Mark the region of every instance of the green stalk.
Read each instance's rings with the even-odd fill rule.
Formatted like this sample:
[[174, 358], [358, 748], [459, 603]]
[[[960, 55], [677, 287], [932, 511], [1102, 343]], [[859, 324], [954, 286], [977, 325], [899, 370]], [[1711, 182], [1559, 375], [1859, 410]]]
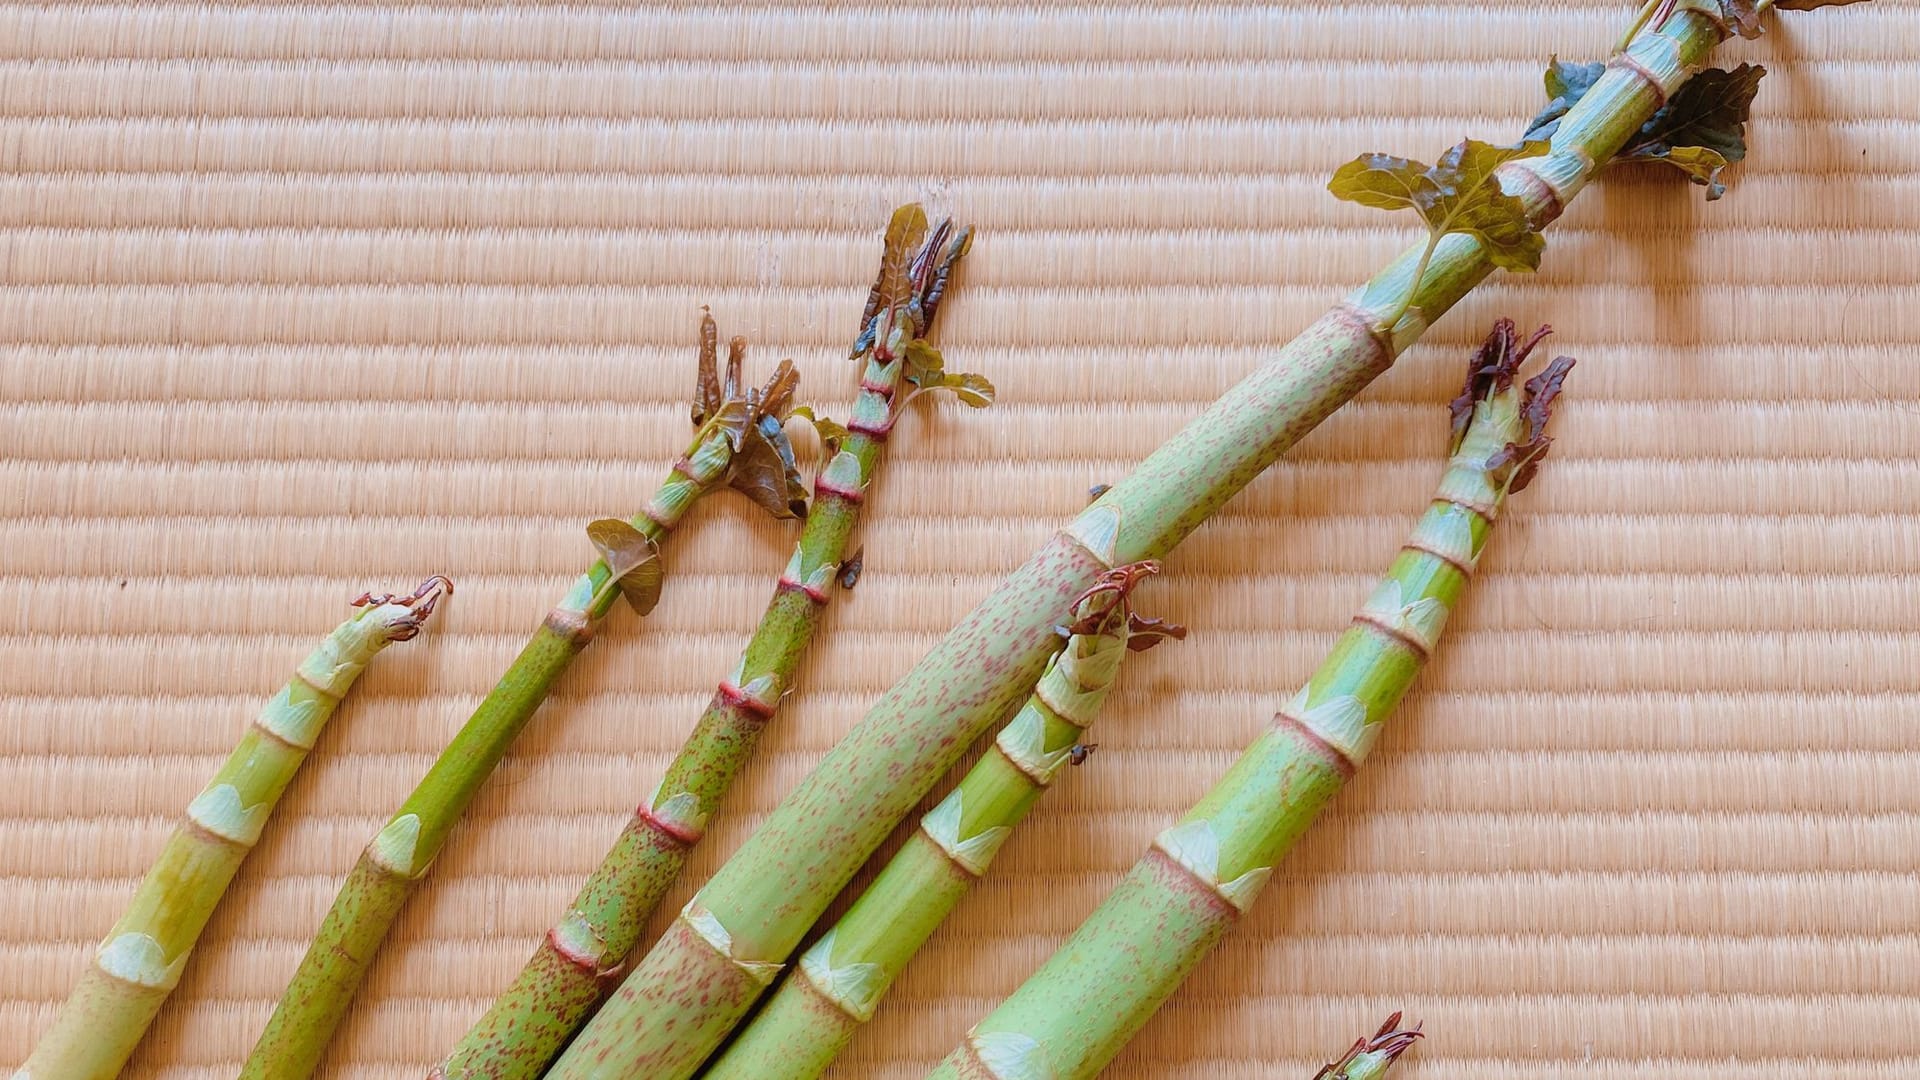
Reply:
[[905, 845], [848, 912], [802, 958], [764, 1008], [702, 1077], [706, 1080], [801, 1080], [820, 1076], [873, 1013], [883, 995], [926, 940], [980, 878], [1007, 837], [1031, 809], [1064, 764], [1082, 761], [1090, 747], [1080, 741], [1106, 700], [1125, 656], [1185, 630], [1133, 615], [1127, 597], [1140, 580], [1159, 571], [1158, 563], [1145, 562], [1113, 570], [1078, 600], [1066, 647], [1052, 659], [1029, 700], [999, 733], [994, 746], [939, 805], [927, 814]]
[[598, 625], [621, 595], [643, 615], [657, 601], [661, 574], [657, 547], [699, 497], [725, 482], [741, 488], [763, 506], [788, 513], [787, 492], [767, 486], [766, 457], [785, 445], [778, 426], [790, 407], [795, 376], [785, 362], [762, 390], [742, 389], [739, 378], [746, 342], [733, 339], [724, 387], [717, 374], [717, 333], [710, 315], [702, 323], [696, 438], [638, 516], [594, 522], [587, 534], [604, 556], [579, 577], [398, 811], [369, 844], [348, 877], [240, 1074], [249, 1080], [291, 1080], [312, 1075], [375, 955], [406, 901], [419, 886], [454, 825], [567, 666], [588, 645]]
[[[1058, 613], [1108, 569], [1165, 554], [1296, 441], [1390, 366], [1394, 358], [1493, 269], [1483, 241], [1457, 232], [1440, 241], [1419, 281], [1410, 280], [1424, 241], [1307, 329], [1101, 497], [970, 613], [853, 728], [706, 885], [549, 1074], [560, 1080], [645, 1076], [652, 1080], [684, 1080], [710, 1055], [780, 970], [802, 937], [870, 854], [971, 743], [1021, 702], [1059, 642], [1050, 630]], [[1728, 31], [1705, 0], [1682, 0], [1682, 7], [1655, 30], [1642, 34], [1562, 119], [1544, 155], [1505, 163], [1496, 175], [1536, 225], [1547, 225], [1702, 62]], [[1414, 303], [1387, 324], [1411, 290]]]
[[1516, 371], [1545, 330], [1516, 346], [1512, 324], [1503, 320], [1470, 366], [1467, 390], [1455, 404], [1453, 455], [1433, 501], [1384, 579], [1320, 667], [1223, 777], [1179, 823], [1162, 832], [1150, 850], [1058, 952], [966, 1037], [966, 1041], [929, 1076], [935, 1080], [1087, 1080], [1105, 1066], [1254, 902], [1278, 862], [1360, 764], [1435, 646], [1484, 548], [1507, 492], [1525, 485], [1549, 442], [1543, 432], [1553, 397], [1572, 361], [1562, 356], [1523, 388], [1515, 384]]
[[363, 595], [354, 605], [363, 609], [337, 627], [300, 665], [284, 687], [269, 700], [212, 779], [187, 808], [186, 815], [139, 886], [129, 909], [108, 933], [55, 1021], [15, 1076], [15, 1080], [109, 1080], [117, 1076], [181, 976], [194, 945], [281, 797], [339, 704], [369, 662], [391, 642], [412, 639], [452, 584], [436, 575], [407, 597]]
[[507, 991], [455, 1047], [435, 1076], [527, 1080], [538, 1077], [599, 1002], [609, 974], [618, 970], [780, 703], [791, 689], [803, 654], [819, 626], [889, 434], [909, 395], [907, 353], [921, 354], [949, 274], [970, 243], [970, 231], [941, 224], [929, 238], [926, 217], [917, 205], [897, 211], [854, 357], [864, 372], [848, 431], [838, 433], [836, 450], [816, 482], [812, 511], [761, 622], [732, 673], [724, 680], [683, 748], [569, 908]]
[[1312, 1080], [1381, 1080], [1393, 1064], [1423, 1036], [1417, 1025], [1411, 1029], [1400, 1028], [1402, 1013], [1396, 1012], [1390, 1016], [1372, 1037], [1359, 1039], [1341, 1060], [1324, 1066]]

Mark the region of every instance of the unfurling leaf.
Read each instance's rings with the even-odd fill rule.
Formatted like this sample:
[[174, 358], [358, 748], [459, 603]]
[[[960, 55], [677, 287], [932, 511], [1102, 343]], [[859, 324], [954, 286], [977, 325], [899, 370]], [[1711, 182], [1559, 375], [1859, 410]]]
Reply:
[[744, 432], [741, 444], [735, 453], [728, 484], [777, 518], [805, 517], [807, 512], [806, 488], [794, 457], [792, 446], [777, 418], [764, 416]]
[[[1759, 37], [1763, 31], [1762, 14], [1759, 0], [1718, 0], [1721, 16], [1727, 27], [1743, 38], [1752, 39]], [[1662, 10], [1670, 10], [1674, 5], [1670, 3]]]
[[1185, 626], [1160, 619], [1146, 617], [1129, 612], [1127, 627], [1127, 647], [1129, 651], [1139, 652], [1148, 650], [1166, 640], [1185, 640], [1189, 631]]
[[[1765, 68], [1744, 64], [1730, 71], [1709, 68], [1690, 79], [1628, 142], [1608, 164], [1627, 162], [1661, 162], [1679, 169], [1695, 183], [1707, 188], [1707, 200], [1719, 199], [1726, 191], [1719, 175], [1728, 164], [1745, 158], [1744, 126]], [[1546, 82], [1551, 101], [1529, 127], [1527, 138], [1549, 138], [1557, 129], [1560, 120], [1604, 72], [1604, 64], [1562, 64], [1556, 60], [1548, 70]]]
[[756, 395], [749, 395], [749, 400], [757, 417], [770, 416], [782, 422], [791, 414], [793, 398], [799, 377], [790, 360], [782, 360], [773, 374]]
[[822, 443], [827, 456], [835, 453], [848, 437], [850, 433], [846, 427], [824, 415], [817, 415], [811, 407], [803, 405], [794, 407], [788, 415], [803, 419], [811, 424]]
[[851, 355], [857, 358], [875, 344], [875, 319], [882, 311], [907, 302], [911, 297], [910, 270], [917, 250], [927, 234], [928, 220], [922, 207], [917, 204], [908, 204], [895, 209], [884, 237], [881, 267], [869, 294], [863, 313], [860, 331]]
[[717, 325], [709, 310], [704, 307], [699, 339], [697, 389], [692, 414], [693, 423], [697, 429], [717, 412], [725, 400], [717, 365]]
[[609, 579], [636, 612], [644, 617], [653, 609], [660, 597], [664, 573], [656, 544], [628, 521], [611, 518], [593, 521], [587, 528], [588, 536], [609, 569]]
[[1456, 232], [1471, 234], [1481, 242], [1493, 264], [1509, 270], [1536, 270], [1545, 243], [1520, 199], [1504, 192], [1494, 172], [1508, 161], [1545, 154], [1548, 144], [1533, 140], [1516, 147], [1498, 147], [1468, 139], [1448, 150], [1434, 166], [1382, 154], [1365, 155], [1339, 168], [1328, 187], [1339, 198], [1379, 209], [1413, 209], [1420, 215], [1435, 238]]

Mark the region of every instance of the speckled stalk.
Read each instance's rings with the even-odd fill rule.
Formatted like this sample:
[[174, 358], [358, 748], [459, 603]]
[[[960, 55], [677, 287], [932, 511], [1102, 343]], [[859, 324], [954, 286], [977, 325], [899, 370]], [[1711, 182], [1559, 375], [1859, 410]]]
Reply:
[[[530, 1080], [540, 1075], [593, 1009], [707, 826], [709, 819], [792, 685], [803, 654], [820, 624], [890, 433], [912, 387], [905, 384], [903, 340], [925, 339], [952, 268], [967, 249], [971, 233], [941, 225], [911, 259], [917, 287], [865, 321], [881, 318], [893, 332], [855, 348], [864, 373], [847, 434], [815, 483], [812, 511], [762, 620], [732, 673], [721, 684], [687, 742], [574, 901], [506, 992], [456, 1046], [434, 1075], [469, 1080]], [[900, 238], [916, 246], [927, 231], [923, 213], [912, 207], [919, 224]]]
[[[1386, 329], [1378, 324], [1402, 307], [1424, 240], [1307, 329], [1103, 495], [969, 614], [850, 731], [702, 890], [555, 1066], [556, 1080], [645, 1076], [652, 1080], [684, 1080], [706, 1059], [780, 971], [798, 942], [865, 860], [971, 743], [1020, 704], [1058, 643], [1050, 628], [1059, 611], [1109, 568], [1165, 554], [1295, 442], [1389, 367], [1397, 355], [1491, 271], [1492, 265], [1473, 236], [1453, 233], [1440, 242], [1405, 311]], [[1685, 1], [1656, 31], [1643, 33], [1562, 121], [1547, 155], [1504, 164], [1501, 181], [1540, 224], [1549, 223], [1695, 69], [1727, 32], [1716, 17]]]
[[1423, 1037], [1417, 1024], [1412, 1030], [1400, 1027], [1402, 1014], [1395, 1012], [1372, 1036], [1359, 1039], [1340, 1060], [1323, 1066], [1312, 1080], [1382, 1080], [1395, 1062]]
[[186, 821], [174, 832], [137, 890], [128, 910], [109, 932], [54, 1022], [14, 1077], [18, 1080], [108, 1080], [117, 1076], [181, 976], [192, 949], [245, 858], [258, 841], [273, 810], [339, 704], [371, 659], [392, 642], [412, 639], [451, 584], [435, 576], [410, 597], [362, 596], [359, 611], [335, 629], [300, 665], [284, 687], [268, 701], [219, 770], [186, 809]]
[[918, 829], [848, 912], [807, 952], [765, 1006], [712, 1066], [702, 1072], [703, 1080], [809, 1080], [822, 1074], [877, 1008], [879, 1001], [915, 954], [985, 872], [999, 848], [1081, 746], [1084, 730], [1096, 719], [1135, 640], [1124, 591], [1158, 566], [1148, 563], [1116, 570], [1109, 586], [1083, 596], [1073, 618], [1087, 621], [1048, 665], [1033, 694], [957, 787], [922, 819]]
[[1384, 578], [1323, 663], [1223, 777], [1180, 822], [1162, 832], [1148, 852], [1063, 947], [970, 1034], [930, 1076], [939, 1080], [1088, 1080], [1105, 1066], [1254, 902], [1278, 862], [1365, 758], [1388, 718], [1430, 655], [1468, 582], [1510, 486], [1523, 485], [1547, 443], [1542, 432], [1550, 402], [1570, 361], [1560, 360], [1523, 390], [1512, 377], [1527, 349], [1514, 349], [1511, 324], [1503, 324], [1477, 359], [1455, 418], [1467, 420], [1435, 497]]
[[[240, 1074], [245, 1080], [294, 1080], [311, 1075], [347, 1010], [373, 957], [409, 897], [418, 888], [453, 827], [564, 670], [590, 641], [597, 626], [621, 595], [604, 558], [579, 577], [401, 807], [373, 839], [354, 866]], [[644, 508], [628, 522], [652, 543], [662, 541], [697, 499], [727, 478], [735, 449], [725, 428], [708, 422]]]

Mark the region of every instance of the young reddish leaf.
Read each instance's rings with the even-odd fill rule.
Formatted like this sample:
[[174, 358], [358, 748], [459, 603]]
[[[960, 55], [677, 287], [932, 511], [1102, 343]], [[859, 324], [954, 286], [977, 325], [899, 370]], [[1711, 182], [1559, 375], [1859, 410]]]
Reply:
[[838, 582], [843, 589], [851, 590], [857, 583], [863, 571], [864, 559], [864, 546], [854, 550], [852, 555], [842, 563], [837, 575]]
[[909, 204], [896, 209], [884, 237], [881, 268], [871, 289], [863, 312], [861, 328], [851, 355], [857, 357], [876, 344], [876, 317], [885, 310], [907, 302], [911, 297], [910, 271], [916, 251], [927, 234], [928, 221], [923, 208], [916, 204]]
[[1752, 39], [1759, 37], [1764, 29], [1761, 19], [1762, 13], [1759, 0], [1717, 0], [1722, 19], [1729, 28], [1743, 38]]
[[1842, 6], [1858, 2], [1864, 2], [1864, 0], [1776, 0], [1773, 6], [1779, 9], [1788, 10], [1811, 10], [1829, 6]]
[[719, 410], [725, 399], [717, 367], [717, 325], [708, 308], [703, 307], [699, 341], [697, 387], [692, 416], [696, 428], [702, 425]]
[[777, 518], [805, 517], [807, 512], [806, 489], [789, 442], [778, 420], [771, 416], [764, 416], [744, 433], [741, 444], [735, 453], [728, 484]]
[[1536, 270], [1545, 241], [1527, 215], [1523, 201], [1504, 192], [1494, 172], [1510, 160], [1538, 156], [1548, 151], [1546, 142], [1530, 141], [1515, 147], [1498, 147], [1475, 140], [1466, 140], [1449, 149], [1434, 166], [1381, 154], [1365, 155], [1338, 169], [1328, 189], [1341, 199], [1380, 209], [1415, 209], [1436, 239], [1449, 233], [1469, 233], [1481, 242], [1493, 264], [1509, 270], [1524, 271]]
[[588, 536], [609, 569], [609, 579], [638, 614], [645, 616], [655, 607], [660, 597], [664, 574], [656, 544], [626, 520], [610, 518], [592, 521], [587, 528]]
[[1129, 612], [1127, 626], [1127, 647], [1129, 651], [1140, 652], [1150, 649], [1166, 640], [1185, 640], [1189, 631], [1185, 626], [1160, 619], [1152, 618]]

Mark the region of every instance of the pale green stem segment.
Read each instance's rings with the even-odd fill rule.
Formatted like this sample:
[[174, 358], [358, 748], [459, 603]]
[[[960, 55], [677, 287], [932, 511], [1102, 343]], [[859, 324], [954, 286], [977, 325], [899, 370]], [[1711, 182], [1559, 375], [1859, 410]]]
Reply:
[[[811, 925], [879, 844], [971, 744], [1021, 702], [1059, 641], [1050, 631], [1058, 612], [1111, 567], [1164, 555], [1295, 442], [1389, 367], [1396, 356], [1493, 269], [1479, 243], [1468, 234], [1453, 234], [1438, 245], [1407, 309], [1384, 334], [1375, 325], [1400, 307], [1425, 240], [1287, 345], [1107, 492], [970, 613], [854, 727], [711, 880], [554, 1067], [556, 1080], [645, 1076], [652, 1080], [684, 1080], [707, 1059], [774, 978]], [[1540, 224], [1548, 224], [1703, 61], [1726, 29], [1695, 0], [1680, 0], [1681, 8], [1656, 31], [1639, 37], [1563, 120], [1547, 155], [1502, 166], [1502, 183]]]
[[[800, 1080], [820, 1076], [866, 1021], [909, 961], [983, 874], [1003, 843], [1079, 747], [1084, 731], [1096, 718], [1130, 649], [1128, 612], [1117, 608], [1085, 633], [1076, 633], [1048, 666], [1031, 697], [959, 785], [921, 821], [918, 829], [849, 911], [802, 958], [762, 1010], [714, 1064], [700, 1074], [707, 1080]], [[1105, 599], [1096, 595], [1082, 599], [1080, 617]]]
[[891, 430], [909, 394], [904, 379], [906, 344], [930, 333], [939, 293], [970, 242], [970, 231], [941, 228], [918, 254], [911, 250], [927, 233], [924, 213], [914, 206], [901, 211], [917, 222], [894, 237], [910, 249], [888, 254], [928, 268], [917, 289], [892, 299], [878, 318], [888, 335], [855, 351], [864, 372], [849, 431], [818, 477], [808, 520], [764, 617], [736, 667], [721, 686], [665, 775], [515, 981], [441, 1064], [435, 1075], [466, 1080], [532, 1080], [542, 1073], [599, 1002], [608, 979], [635, 946], [651, 914], [675, 878], [793, 682], [806, 648], [818, 630]]
[[[348, 1008], [376, 951], [446, 841], [447, 836], [560, 675], [589, 642], [597, 624], [620, 596], [602, 559], [581, 575], [397, 812], [369, 844], [348, 877], [239, 1075], [248, 1080], [294, 1080], [312, 1075]], [[657, 545], [699, 497], [726, 479], [735, 450], [725, 430], [712, 423], [705, 425], [632, 526]]]
[[117, 1076], [181, 976], [192, 949], [248, 853], [257, 843], [273, 810], [339, 704], [369, 662], [392, 641], [412, 639], [449, 585], [434, 577], [415, 596], [366, 598], [362, 609], [335, 629], [300, 665], [285, 686], [262, 708], [230, 755], [186, 811], [186, 821], [173, 833], [136, 892], [131, 906], [105, 937], [66, 1004], [16, 1076], [16, 1080], [108, 1080]]
[[[1533, 387], [1513, 385], [1513, 366], [1477, 400], [1434, 499], [1385, 577], [1322, 664], [1222, 778], [1180, 822], [1163, 831], [1147, 854], [1056, 954], [980, 1024], [931, 1075], [943, 1080], [1088, 1080], [1106, 1065], [1255, 901], [1278, 862], [1365, 758], [1389, 717], [1430, 655], [1484, 547], [1509, 487], [1546, 448], [1541, 433], [1552, 389], [1530, 410]], [[1512, 344], [1510, 324], [1494, 340]], [[1557, 390], [1558, 375], [1543, 380]]]

